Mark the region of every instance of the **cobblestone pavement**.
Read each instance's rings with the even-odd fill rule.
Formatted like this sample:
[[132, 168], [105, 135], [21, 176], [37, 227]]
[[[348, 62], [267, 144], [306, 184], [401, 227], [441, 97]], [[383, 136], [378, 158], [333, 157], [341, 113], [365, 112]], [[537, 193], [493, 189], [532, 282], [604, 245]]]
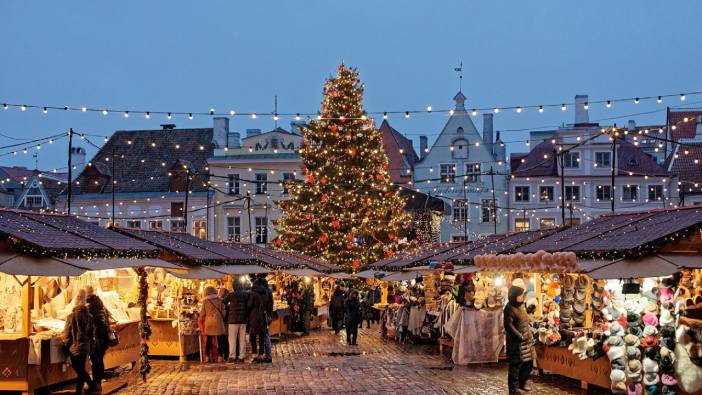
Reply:
[[[359, 346], [347, 346], [343, 334], [337, 336], [330, 330], [313, 331], [310, 336], [290, 338], [273, 344], [273, 364], [202, 364], [198, 362], [153, 361], [153, 369], [146, 383], [131, 375], [129, 386], [117, 394], [154, 394], [163, 395], [273, 393], [296, 394], [343, 394], [348, 393], [393, 394], [506, 394], [506, 363], [466, 366], [453, 366], [448, 352], [439, 356], [437, 345], [400, 345], [392, 340], [383, 340], [375, 327], [359, 331]], [[559, 376], [534, 377], [531, 394], [580, 394], [579, 383]]]

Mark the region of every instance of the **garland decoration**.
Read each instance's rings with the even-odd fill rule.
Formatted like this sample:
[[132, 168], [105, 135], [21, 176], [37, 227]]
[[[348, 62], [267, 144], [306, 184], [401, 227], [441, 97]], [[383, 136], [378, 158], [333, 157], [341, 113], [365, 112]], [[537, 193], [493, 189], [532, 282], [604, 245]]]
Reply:
[[134, 269], [139, 277], [139, 288], [138, 303], [141, 307], [140, 312], [140, 316], [139, 331], [141, 339], [140, 356], [140, 370], [139, 370], [143, 380], [146, 380], [147, 375], [151, 370], [148, 352], [149, 353], [148, 341], [152, 333], [150, 325], [148, 321], [147, 310], [148, 283], [146, 270], [142, 267]]

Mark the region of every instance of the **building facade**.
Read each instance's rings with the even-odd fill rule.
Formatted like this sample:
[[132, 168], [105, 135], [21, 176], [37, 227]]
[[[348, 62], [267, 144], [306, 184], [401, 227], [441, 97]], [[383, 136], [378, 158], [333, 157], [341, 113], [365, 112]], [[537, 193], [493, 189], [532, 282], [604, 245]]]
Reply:
[[240, 133], [230, 133], [227, 147], [216, 148], [208, 161], [211, 174], [211, 184], [215, 190], [215, 206], [211, 219], [213, 223], [214, 239], [220, 241], [252, 242], [263, 245], [267, 244], [276, 237], [275, 223], [282, 215], [277, 203], [289, 197], [285, 182], [301, 178], [301, 158], [297, 151], [302, 146], [303, 137], [293, 124], [292, 132], [279, 127], [261, 134], [260, 129], [248, 129], [244, 138], [240, 138]]
[[493, 115], [488, 113], [483, 115], [483, 134], [479, 134], [465, 107], [466, 97], [460, 92], [454, 97], [455, 107], [443, 129], [432, 146], [428, 148], [426, 135], [420, 138], [420, 159], [414, 164], [413, 179], [413, 188], [434, 197], [441, 197], [452, 208], [442, 217], [441, 232], [441, 241], [458, 241], [468, 239], [474, 239], [483, 234], [502, 233], [508, 230], [503, 208], [507, 206], [507, 178], [506, 148], [497, 132], [497, 138], [493, 140]]
[[575, 101], [575, 122], [548, 133], [540, 132], [530, 140], [532, 148], [531, 152], [511, 155], [511, 174], [509, 182], [509, 231], [524, 231], [580, 223], [613, 211], [635, 211], [671, 207], [678, 204], [677, 177], [661, 166], [654, 157], [635, 144], [637, 140], [623, 135], [612, 140], [599, 124], [589, 122], [586, 95], [578, 95]]
[[[95, 156], [88, 162], [72, 183], [72, 191], [70, 212], [85, 220], [107, 226], [111, 224], [120, 227], [186, 232], [204, 239], [211, 236], [212, 230], [208, 225], [208, 218], [213, 207], [214, 193], [208, 186], [208, 177], [207, 159], [212, 156], [214, 149], [225, 145], [228, 134], [228, 118], [214, 118], [213, 128], [178, 129], [173, 125], [165, 125], [159, 130], [116, 131]], [[68, 193], [64, 190], [56, 207], [59, 212], [68, 212]]]
[[62, 190], [67, 186], [67, 174], [56, 172], [44, 172], [36, 169], [32, 170], [25, 167], [14, 166], [12, 167], [6, 167], [2, 166], [0, 169], [0, 206], [4, 207], [35, 211], [54, 210], [57, 198]]
[[702, 205], [702, 110], [685, 110], [673, 111], [669, 112], [669, 122], [677, 127], [671, 131], [672, 138], [675, 142], [671, 147], [671, 153], [666, 162], [667, 170], [678, 176], [678, 189], [680, 197], [680, 205], [686, 206], [695, 205]]

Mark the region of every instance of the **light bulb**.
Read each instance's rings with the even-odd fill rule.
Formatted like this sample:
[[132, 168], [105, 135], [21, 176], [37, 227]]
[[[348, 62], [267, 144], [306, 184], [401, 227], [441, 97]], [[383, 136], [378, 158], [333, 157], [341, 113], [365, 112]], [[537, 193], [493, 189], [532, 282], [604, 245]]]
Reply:
[[4, 103], [6, 104], [3, 104], [3, 109], [6, 110], [9, 108], [8, 104]]
[[477, 110], [475, 109], [473, 109], [471, 113], [473, 117], [474, 116], [477, 116]]
[[167, 113], [167, 119], [170, 119], [168, 120], [172, 119], [172, 115], [169, 111], [169, 113]]
[[295, 118], [298, 122], [301, 118], [299, 113], [297, 113], [295, 117]]
[[561, 110], [564, 111], [566, 111], [567, 107], [565, 104], [562, 104], [561, 106]]
[[252, 119], [256, 119], [257, 117], [256, 113], [252, 113], [251, 116]]
[[87, 110], [87, 108], [86, 107], [82, 107], [81, 110], [82, 112], [86, 112]]
[[410, 114], [407, 110], [405, 113], [405, 118], [409, 118], [410, 116]]
[[498, 109], [497, 107], [493, 109], [494, 113], [499, 113], [500, 109], [499, 111], [499, 107]]
[[634, 99], [634, 103], [637, 104], [639, 104], [640, 100], [638, 97]]
[[589, 105], [588, 102], [585, 102], [583, 107], [586, 111], [587, 110], [589, 109]]
[[523, 110], [521, 106], [519, 107], [517, 107], [516, 110], [517, 113], [521, 113]]
[[145, 114], [145, 118], [148, 119], [150, 119], [150, 112], [146, 112]]
[[681, 101], [685, 101], [686, 97], [685, 94], [680, 94], [680, 99]]
[[544, 108], [543, 105], [540, 105], [539, 108], [539, 113], [543, 113], [544, 112]]
[[129, 117], [129, 113], [128, 111], [124, 111], [124, 117], [127, 118]]
[[606, 105], [607, 108], [611, 108], [612, 105], [610, 100], [607, 100]]
[[108, 113], [109, 112], [105, 109], [103, 109], [102, 112], [103, 115], [107, 115]]
[[47, 107], [44, 107], [43, 109], [43, 113], [46, 114], [48, 113], [48, 111]]
[[21, 107], [21, 111], [26, 111], [27, 108], [26, 105], [22, 105]]
[[428, 106], [427, 107], [427, 112], [432, 112], [432, 106], [430, 105]]
[[383, 119], [385, 119], [385, 121], [388, 117], [388, 116], [387, 112], [384, 112], [383, 115]]
[[192, 113], [190, 113], [189, 112], [188, 117], [191, 121], [193, 118], [193, 117]]
[[215, 109], [211, 108], [209, 110], [210, 115], [214, 115], [215, 111]]
[[661, 103], [662, 101], [662, 96], [658, 96], [657, 99], [657, 103]]

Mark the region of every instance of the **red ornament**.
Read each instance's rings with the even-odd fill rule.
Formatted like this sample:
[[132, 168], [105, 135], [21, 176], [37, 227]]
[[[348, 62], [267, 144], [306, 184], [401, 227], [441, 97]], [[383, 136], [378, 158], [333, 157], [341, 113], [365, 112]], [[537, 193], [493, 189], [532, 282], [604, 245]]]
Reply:
[[296, 240], [297, 239], [293, 236], [291, 236], [290, 238], [289, 236], [289, 241], [290, 243], [294, 243]]
[[335, 124], [330, 127], [330, 128], [332, 132], [336, 132], [338, 128]]
[[321, 199], [320, 199], [322, 203], [326, 203], [328, 199], [327, 195], [325, 194], [324, 193], [321, 197]]
[[375, 179], [379, 181], [383, 179], [383, 175], [382, 174], [378, 174], [374, 177], [377, 178]]
[[392, 257], [394, 256], [394, 252], [391, 250], [387, 250], [386, 253], [387, 257]]
[[274, 241], [274, 243], [276, 246], [280, 246], [282, 244], [282, 240], [280, 238], [276, 238]]
[[323, 185], [328, 183], [328, 178], [325, 176], [320, 179], [320, 183], [323, 184]]
[[313, 183], [315, 181], [315, 177], [311, 174], [306, 177], [306, 182], [309, 183]]
[[356, 154], [356, 149], [352, 148], [350, 148], [348, 152], [349, 152], [349, 153], [353, 158]]
[[388, 234], [388, 238], [391, 242], [392, 241], [395, 239], [395, 235], [391, 233], [392, 234]]
[[331, 228], [338, 229], [340, 228], [340, 223], [337, 219], [333, 219], [335, 220], [331, 221], [330, 226]]
[[346, 249], [348, 250], [352, 250], [354, 246], [353, 243], [347, 243], [346, 245]]
[[357, 260], [353, 260], [352, 265], [352, 266], [354, 270], [358, 268], [360, 266], [360, 262]]
[[322, 234], [319, 239], [320, 242], [324, 244], [325, 243], [328, 241], [328, 236], [326, 234]]

